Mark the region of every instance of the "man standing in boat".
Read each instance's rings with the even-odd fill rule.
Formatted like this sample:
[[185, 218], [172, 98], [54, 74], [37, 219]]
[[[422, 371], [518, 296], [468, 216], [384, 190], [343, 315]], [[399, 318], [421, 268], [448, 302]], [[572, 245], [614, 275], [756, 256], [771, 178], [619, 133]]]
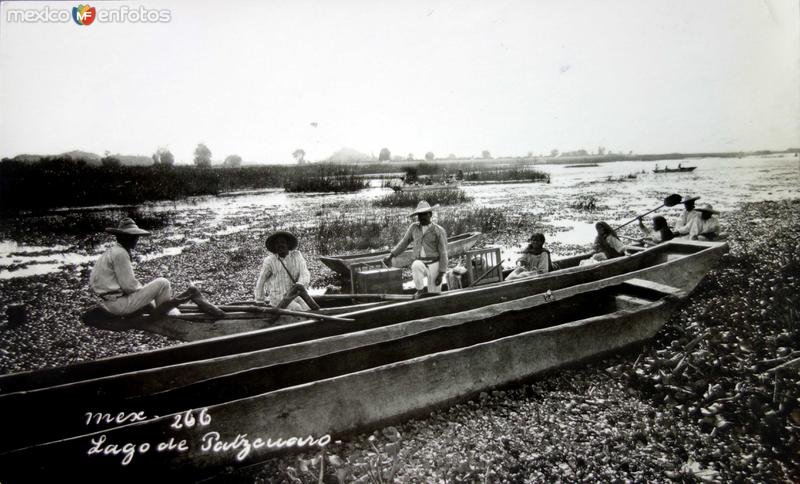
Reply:
[[254, 289], [256, 303], [264, 303], [268, 293], [270, 302], [273, 306], [280, 309], [303, 310], [313, 309], [317, 311], [320, 307], [307, 292], [306, 287], [310, 281], [310, 274], [305, 260], [302, 254], [296, 250], [299, 241], [292, 233], [285, 231], [277, 231], [269, 236], [264, 243], [271, 254], [264, 258], [258, 279]]
[[694, 197], [690, 197], [683, 200], [684, 210], [676, 221], [674, 233], [677, 235], [688, 235], [695, 221], [699, 214], [695, 209], [695, 201], [701, 198], [696, 196]]
[[131, 253], [136, 246], [140, 236], [147, 236], [151, 233], [139, 228], [131, 218], [125, 218], [118, 228], [106, 228], [105, 232], [116, 235], [117, 241], [101, 255], [92, 269], [89, 282], [94, 293], [102, 299], [101, 305], [113, 315], [122, 316], [133, 314], [154, 303], [156, 308], [150, 314], [155, 315], [174, 315], [181, 314], [176, 307], [192, 299], [200, 297], [200, 291], [192, 285], [184, 293], [173, 298], [170, 282], [164, 278], [158, 278], [144, 285], [135, 278], [131, 261]]
[[[403, 237], [396, 246], [383, 261], [387, 266], [391, 266], [392, 258], [397, 256], [404, 252], [410, 243], [413, 242], [413, 253], [414, 261], [411, 266], [412, 276], [416, 290], [415, 298], [427, 292], [432, 293], [441, 293], [441, 284], [448, 267], [447, 238], [445, 230], [439, 225], [431, 222], [432, 212], [438, 205], [431, 207], [428, 202], [423, 200], [419, 202], [417, 208], [410, 216], [418, 216], [418, 222], [412, 223]], [[427, 288], [425, 283], [427, 277]]]

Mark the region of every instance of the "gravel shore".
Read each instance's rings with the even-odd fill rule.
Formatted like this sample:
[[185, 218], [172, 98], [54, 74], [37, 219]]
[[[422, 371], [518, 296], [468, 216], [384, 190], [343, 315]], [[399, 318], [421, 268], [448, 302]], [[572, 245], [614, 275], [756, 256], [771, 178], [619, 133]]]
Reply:
[[[479, 398], [430, 415], [332, 445], [325, 450], [323, 474], [327, 483], [343, 480], [435, 482], [456, 481], [510, 482], [601, 481], [799, 481], [800, 380], [793, 368], [764, 373], [799, 356], [798, 281], [800, 277], [800, 201], [746, 203], [736, 212], [723, 214], [722, 222], [729, 235], [730, 252], [675, 314], [660, 335], [645, 348], [592, 363], [585, 367], [561, 371], [523, 386], [482, 394]], [[95, 302], [86, 287], [88, 265], [68, 272], [0, 281], [0, 308], [24, 300], [30, 322], [19, 329], [0, 328], [0, 373], [23, 371], [168, 346], [177, 343], [167, 338], [135, 331], [116, 333], [87, 328], [78, 323], [81, 311]], [[143, 281], [167, 273], [177, 289], [198, 280], [211, 300], [249, 299], [263, 251], [262, 234], [242, 232], [187, 249], [181, 255], [139, 263], [136, 273]], [[317, 482], [321, 456], [308, 454], [275, 460], [224, 476], [218, 482]], [[321, 267], [314, 252], [305, 253], [316, 286], [333, 282], [329, 271]], [[235, 279], [214, 277], [222, 272], [239, 275]]]

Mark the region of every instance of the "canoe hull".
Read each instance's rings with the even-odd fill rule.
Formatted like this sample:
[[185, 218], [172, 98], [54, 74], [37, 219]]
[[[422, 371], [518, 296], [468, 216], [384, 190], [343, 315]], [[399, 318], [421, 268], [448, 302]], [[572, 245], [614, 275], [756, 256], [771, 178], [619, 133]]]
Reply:
[[[169, 437], [190, 442], [190, 448], [183, 453], [167, 454], [153, 452], [137, 454], [128, 466], [120, 466], [120, 456], [89, 456], [86, 451], [101, 434], [70, 439], [0, 455], [7, 473], [3, 482], [16, 482], [17, 472], [29, 479], [65, 475], [71, 469], [92, 469], [92, 476], [127, 481], [171, 473], [182, 478], [197, 478], [230, 466], [256, 463], [286, 449], [251, 446], [246, 453], [243, 447], [227, 452], [205, 452], [200, 445], [208, 440], [209, 432], [218, 432], [221, 439], [231, 442], [240, 434], [254, 442], [256, 438], [269, 439], [331, 435], [334, 439], [428, 412], [432, 409], [471, 397], [478, 392], [524, 380], [566, 365], [570, 365], [647, 340], [661, 328], [685, 291], [673, 291], [654, 301], [546, 328], [526, 331], [468, 346], [437, 352], [363, 370], [206, 407], [205, 413], [211, 417], [210, 425], [177, 430], [172, 427], [176, 417], [170, 416], [109, 430], [102, 434], [108, 443], [156, 443]], [[476, 310], [465, 318], [470, 321], [513, 315], [518, 320], [525, 315], [521, 300]], [[557, 290], [547, 298], [541, 295], [528, 298], [527, 304], [545, 309], [551, 300], [560, 300], [589, 287]]]

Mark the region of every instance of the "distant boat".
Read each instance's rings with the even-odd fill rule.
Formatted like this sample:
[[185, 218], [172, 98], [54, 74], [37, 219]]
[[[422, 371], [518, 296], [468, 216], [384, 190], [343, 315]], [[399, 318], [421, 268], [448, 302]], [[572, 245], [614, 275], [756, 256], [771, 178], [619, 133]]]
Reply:
[[666, 167], [661, 169], [657, 168], [653, 170], [653, 173], [672, 173], [687, 172], [691, 172], [695, 170], [697, 166], [688, 167], [684, 167], [680, 166], [677, 168], [670, 168]]
[[406, 184], [399, 186], [390, 186], [394, 191], [411, 192], [455, 189], [460, 187], [461, 181], [453, 181], [455, 182], [442, 183], [420, 184]]
[[565, 168], [580, 168], [597, 167], [600, 165], [596, 163], [588, 163], [586, 164], [582, 164], [566, 165]]

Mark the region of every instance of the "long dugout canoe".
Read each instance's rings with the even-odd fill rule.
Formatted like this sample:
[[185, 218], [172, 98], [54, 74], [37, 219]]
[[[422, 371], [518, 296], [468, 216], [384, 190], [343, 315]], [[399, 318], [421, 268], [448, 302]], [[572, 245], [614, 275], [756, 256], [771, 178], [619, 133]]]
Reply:
[[340, 316], [356, 319], [353, 323], [305, 321], [280, 327], [179, 345], [164, 349], [103, 359], [62, 367], [0, 376], [0, 409], [9, 394], [83, 382], [94, 387], [98, 393], [119, 391], [124, 387], [133, 392], [150, 392], [193, 381], [274, 361], [275, 354], [287, 357], [278, 347], [389, 325], [421, 317], [440, 315], [477, 308], [501, 301], [509, 301], [537, 293], [605, 279], [625, 274], [691, 290], [727, 250], [727, 244], [681, 240], [668, 242], [633, 255], [588, 266], [577, 266], [582, 255], [560, 261], [561, 266], [575, 265], [541, 277], [522, 279], [447, 293], [434, 297], [376, 307]]
[[[274, 350], [273, 359], [237, 372], [204, 379], [191, 384], [177, 385], [163, 391], [133, 393], [124, 387], [114, 393], [107, 387], [100, 391], [94, 385], [80, 384], [58, 387], [21, 396], [6, 398], [0, 412], [0, 427], [12, 429], [21, 422], [34, 418], [39, 423], [35, 429], [21, 429], [13, 444], [18, 446], [50, 441], [86, 433], [88, 428], [99, 430], [113, 426], [115, 422], [86, 423], [87, 414], [128, 415], [142, 411], [149, 415], [162, 415], [177, 412], [200, 404], [209, 405], [310, 381], [339, 374], [343, 371], [355, 371], [364, 364], [375, 365], [376, 360], [385, 363], [446, 349], [451, 342], [477, 337], [489, 328], [479, 321], [498, 311], [499, 305], [488, 308], [431, 317], [324, 339], [307, 341]], [[573, 297], [568, 304], [551, 304], [544, 310], [538, 310], [535, 322], [521, 321], [528, 328], [564, 317], [572, 317], [596, 303], [584, 293], [599, 293], [599, 289], [622, 282], [629, 276], [619, 276], [613, 279], [562, 289], [553, 297], [525, 298], [505, 303], [501, 309], [506, 312], [528, 310], [557, 298]], [[0, 443], [0, 451], [9, 450], [10, 442]], [[646, 292], [641, 283], [630, 291]], [[57, 409], [52, 408], [52, 401], [60, 402]]]
[[[341, 256], [321, 256], [320, 259], [324, 264], [334, 271], [345, 277], [350, 278], [350, 266], [356, 263], [372, 263], [379, 262], [389, 254], [389, 251], [381, 251], [379, 252], [363, 253]], [[481, 236], [481, 232], [467, 232], [469, 233], [459, 234], [448, 238], [448, 257], [454, 257], [461, 256], [475, 245]], [[413, 254], [411, 250], [407, 250], [392, 260], [392, 266], [398, 268], [410, 266], [413, 261]]]
[[[338, 438], [419, 414], [472, 396], [481, 391], [524, 380], [546, 371], [576, 363], [647, 340], [661, 328], [685, 291], [644, 280], [635, 279], [599, 288], [589, 284], [455, 314], [456, 324], [313, 359], [231, 375], [168, 395], [147, 410], [155, 411], [177, 401], [178, 412], [90, 434], [23, 448], [0, 454], [0, 482], [45, 482], [49, 479], [75, 477], [84, 482], [139, 481], [153, 477], [186, 480], [201, 478], [230, 466], [254, 464], [287, 449], [268, 443], [308, 437], [320, 446], [327, 435]], [[170, 451], [160, 445], [171, 441], [182, 449]]]

